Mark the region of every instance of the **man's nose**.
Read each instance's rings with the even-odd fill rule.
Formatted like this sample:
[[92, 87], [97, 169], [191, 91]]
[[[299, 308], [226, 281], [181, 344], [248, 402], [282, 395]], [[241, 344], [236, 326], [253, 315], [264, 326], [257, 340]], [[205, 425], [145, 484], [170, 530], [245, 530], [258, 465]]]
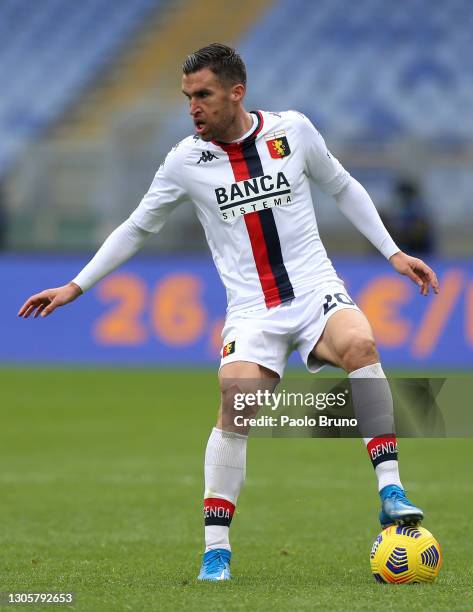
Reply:
[[189, 111], [191, 115], [193, 115], [200, 110], [199, 103], [195, 100], [191, 100], [189, 106]]

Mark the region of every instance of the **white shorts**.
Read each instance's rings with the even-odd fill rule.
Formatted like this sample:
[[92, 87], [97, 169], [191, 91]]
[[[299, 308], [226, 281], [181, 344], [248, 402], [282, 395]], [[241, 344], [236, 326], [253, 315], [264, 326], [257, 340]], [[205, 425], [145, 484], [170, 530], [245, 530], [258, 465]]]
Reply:
[[342, 282], [330, 281], [316, 289], [270, 309], [265, 308], [251, 311], [238, 311], [227, 315], [222, 335], [223, 343], [220, 366], [236, 361], [246, 361], [256, 363], [275, 372], [282, 377], [290, 354], [296, 349], [309, 372], [316, 372], [326, 364], [310, 354], [322, 334], [328, 319], [336, 312], [345, 308], [360, 310], [349, 296]]

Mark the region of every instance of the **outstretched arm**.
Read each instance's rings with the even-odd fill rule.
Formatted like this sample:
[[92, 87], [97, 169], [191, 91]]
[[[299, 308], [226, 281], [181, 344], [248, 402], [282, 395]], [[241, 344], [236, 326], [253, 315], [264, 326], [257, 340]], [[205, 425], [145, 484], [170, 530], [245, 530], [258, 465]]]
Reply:
[[338, 193], [334, 197], [341, 211], [353, 224], [391, 263], [396, 271], [407, 276], [420, 287], [421, 295], [428, 295], [430, 285], [437, 294], [439, 289], [437, 277], [431, 268], [420, 259], [410, 256], [403, 252], [397, 247], [383, 223], [369, 195], [362, 185], [351, 176], [345, 187]]
[[17, 316], [27, 318], [33, 314], [35, 318], [39, 316], [45, 317], [53, 312], [56, 308], [72, 301], [134, 255], [144, 244], [149, 235], [160, 231], [171, 211], [182, 202], [188, 199], [184, 183], [183, 164], [187, 150], [185, 146], [176, 145], [168, 155], [157, 171], [149, 189], [131, 216], [110, 235], [87, 266], [67, 285], [43, 291], [30, 297], [20, 309]]
[[77, 276], [69, 283], [60, 287], [45, 290], [30, 297], [19, 310], [18, 316], [26, 318], [34, 314], [34, 318], [48, 316], [57, 308], [73, 301], [111, 272], [133, 256], [137, 251], [141, 249], [151, 232], [146, 231], [137, 226], [133, 220], [129, 219], [110, 234], [93, 258]]
[[382, 221], [369, 195], [362, 185], [347, 172], [336, 158], [330, 153], [322, 136], [305, 116], [294, 112], [293, 118], [298, 128], [305, 152], [306, 172], [324, 192], [334, 197], [341, 211], [355, 226], [390, 262], [398, 272], [407, 276], [420, 287], [421, 295], [427, 295], [430, 285], [437, 294], [440, 288], [434, 271], [421, 260], [410, 256], [402, 252], [393, 241]]

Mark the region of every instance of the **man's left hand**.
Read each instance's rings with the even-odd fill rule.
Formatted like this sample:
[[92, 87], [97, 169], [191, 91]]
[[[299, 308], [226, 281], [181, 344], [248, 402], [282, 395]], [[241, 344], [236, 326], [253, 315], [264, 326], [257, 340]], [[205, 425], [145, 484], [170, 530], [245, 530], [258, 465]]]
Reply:
[[397, 272], [407, 276], [420, 287], [420, 294], [426, 296], [429, 292], [429, 287], [431, 286], [435, 294], [439, 294], [439, 285], [437, 277], [435, 273], [425, 262], [418, 258], [410, 256], [400, 251], [391, 256], [389, 260]]

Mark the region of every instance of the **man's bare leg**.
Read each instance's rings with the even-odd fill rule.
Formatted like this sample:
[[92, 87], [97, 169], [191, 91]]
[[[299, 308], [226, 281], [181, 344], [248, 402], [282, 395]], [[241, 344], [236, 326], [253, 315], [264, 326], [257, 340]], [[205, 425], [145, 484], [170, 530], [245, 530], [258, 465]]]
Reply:
[[377, 477], [382, 506], [379, 518], [383, 527], [396, 522], [412, 524], [418, 523], [423, 517], [423, 512], [406, 499], [399, 475], [397, 442], [394, 430], [393, 402], [389, 385], [381, 366], [371, 326], [362, 312], [352, 309], [345, 309], [334, 313], [327, 323], [323, 334], [311, 353], [318, 359], [322, 359], [344, 369], [351, 379], [353, 406], [361, 433], [368, 450]]
[[[246, 394], [264, 388], [274, 389], [279, 379], [276, 373], [253, 362], [238, 361], [227, 364], [220, 369], [219, 378], [221, 393], [221, 401], [216, 426], [212, 431], [207, 444], [205, 456], [205, 491], [204, 495], [205, 549], [203, 564], [199, 578], [206, 580], [224, 580], [230, 578], [229, 566], [231, 553], [229, 538], [229, 530], [238, 496], [245, 480], [246, 466], [246, 451], [249, 428], [237, 427], [234, 422], [234, 404], [235, 394], [240, 393]], [[257, 408], [247, 407], [241, 414], [247, 417], [253, 417], [257, 412]]]

